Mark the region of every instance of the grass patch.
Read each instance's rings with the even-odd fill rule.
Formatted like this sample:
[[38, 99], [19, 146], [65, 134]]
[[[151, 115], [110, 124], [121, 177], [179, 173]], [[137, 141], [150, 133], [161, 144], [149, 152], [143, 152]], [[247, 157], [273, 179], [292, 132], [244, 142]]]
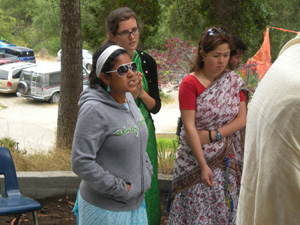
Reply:
[[[17, 142], [9, 138], [2, 138], [0, 141], [0, 146], [6, 147], [10, 150], [15, 163], [16, 171], [71, 171], [71, 149], [55, 149], [50, 151], [46, 154], [42, 153], [28, 154], [26, 150], [21, 151], [16, 149], [18, 148]], [[175, 134], [157, 135], [158, 161], [158, 172], [166, 174], [173, 174], [173, 167], [176, 156], [178, 145], [178, 138]]]
[[158, 160], [158, 171], [159, 173], [168, 174], [173, 174], [173, 168], [178, 146], [178, 137], [174, 134], [173, 137], [167, 136], [158, 137], [157, 140]]
[[161, 91], [160, 94], [161, 101], [162, 105], [165, 105], [173, 102], [174, 101], [173, 97], [169, 94], [167, 94]]
[[8, 107], [4, 105], [3, 106], [0, 102], [0, 108], [2, 109], [6, 109]]
[[28, 154], [26, 150], [21, 151], [17, 150], [17, 142], [9, 138], [0, 139], [0, 146], [7, 147], [10, 151], [13, 158], [16, 169], [16, 171], [71, 171], [71, 150], [67, 149], [57, 149], [50, 151], [46, 154], [42, 153]]

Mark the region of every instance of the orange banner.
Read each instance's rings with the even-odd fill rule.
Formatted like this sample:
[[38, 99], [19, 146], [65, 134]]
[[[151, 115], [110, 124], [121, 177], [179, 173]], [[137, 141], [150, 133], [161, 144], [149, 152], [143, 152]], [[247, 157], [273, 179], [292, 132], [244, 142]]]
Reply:
[[[263, 43], [261, 47], [253, 57], [249, 59], [245, 65], [245, 68], [247, 68], [251, 70], [251, 71], [255, 71], [258, 75], [259, 81], [261, 81], [261, 80], [272, 64], [271, 62], [270, 45], [269, 32], [269, 28], [267, 28], [264, 33], [264, 39]], [[242, 73], [244, 74], [247, 72], [245, 71]]]

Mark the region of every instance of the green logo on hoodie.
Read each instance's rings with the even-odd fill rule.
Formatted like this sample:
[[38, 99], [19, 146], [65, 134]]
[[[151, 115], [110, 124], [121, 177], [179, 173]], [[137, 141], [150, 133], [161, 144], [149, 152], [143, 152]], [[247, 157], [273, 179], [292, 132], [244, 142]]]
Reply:
[[116, 135], [119, 136], [124, 135], [130, 133], [135, 133], [135, 136], [138, 137], [138, 133], [139, 129], [137, 125], [136, 126], [129, 128], [131, 127], [127, 127], [123, 126], [122, 129], [123, 130], [117, 130]]

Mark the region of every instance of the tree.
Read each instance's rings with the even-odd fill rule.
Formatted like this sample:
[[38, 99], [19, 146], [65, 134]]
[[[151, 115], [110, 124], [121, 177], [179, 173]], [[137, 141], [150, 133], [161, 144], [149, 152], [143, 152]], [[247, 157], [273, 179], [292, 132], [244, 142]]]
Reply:
[[247, 52], [252, 56], [259, 48], [263, 40], [263, 33], [271, 18], [272, 10], [272, 6], [268, 4], [268, 1], [264, 0], [203, 0], [203, 8], [205, 12], [205, 17], [208, 19], [204, 26], [208, 26], [212, 24], [217, 26], [221, 26], [228, 30], [231, 33], [237, 36], [246, 43], [248, 48]]
[[80, 0], [66, 0], [60, 1], [61, 31], [61, 47], [62, 51], [61, 62], [61, 84], [60, 99], [58, 111], [57, 136], [57, 148], [71, 148], [73, 137], [77, 119], [78, 107], [77, 105], [83, 85], [82, 66], [82, 46], [81, 23], [80, 4]]
[[[268, 25], [279, 28], [281, 28], [298, 32], [300, 30], [299, 26], [300, 10], [300, 4], [299, 0], [280, 1], [276, 0], [269, 0], [269, 4], [272, 5], [273, 10], [272, 17]], [[272, 61], [274, 62], [278, 55], [281, 49], [285, 43], [296, 36], [296, 33], [285, 32], [278, 30], [274, 29], [270, 29], [270, 39], [271, 49]]]
[[[254, 53], [259, 49], [257, 48], [263, 39], [263, 32], [270, 20], [272, 11], [267, 1], [265, 0], [257, 1], [259, 0], [191, 0], [187, 1], [181, 0], [172, 1], [166, 0], [160, 0], [160, 3], [168, 5], [166, 12], [166, 22], [170, 28], [171, 34], [174, 37], [180, 37], [184, 40], [197, 41], [202, 31], [212, 26], [223, 27], [231, 33], [238, 36], [240, 38], [247, 44], [250, 54]], [[262, 34], [261, 36], [256, 34]]]
[[[11, 29], [16, 26], [16, 19], [14, 17], [8, 16], [1, 8], [0, 11], [0, 22], [1, 20], [0, 27], [0, 38], [3, 39], [8, 39], [8, 41], [12, 42], [12, 40], [10, 40], [12, 37], [11, 33]], [[5, 34], [7, 35], [3, 36], [1, 36]]]
[[23, 36], [27, 35], [24, 38], [28, 40], [30, 44], [37, 53], [41, 48], [45, 47], [48, 51], [49, 54], [54, 55], [57, 53], [60, 48], [60, 0], [55, 0], [47, 1], [41, 0], [43, 1], [38, 1], [34, 9], [34, 16], [32, 22], [31, 29]]

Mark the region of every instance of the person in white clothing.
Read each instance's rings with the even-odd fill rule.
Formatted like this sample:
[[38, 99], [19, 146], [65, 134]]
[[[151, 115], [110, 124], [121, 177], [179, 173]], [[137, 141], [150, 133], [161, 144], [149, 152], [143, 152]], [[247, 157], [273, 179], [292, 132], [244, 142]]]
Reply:
[[300, 125], [299, 121], [300, 109], [300, 33], [296, 37], [285, 44], [276, 60], [266, 74], [258, 86], [250, 103], [247, 118], [245, 144], [244, 162], [237, 216], [237, 225], [250, 225], [254, 224], [259, 225], [270, 225], [299, 224], [300, 218]]

